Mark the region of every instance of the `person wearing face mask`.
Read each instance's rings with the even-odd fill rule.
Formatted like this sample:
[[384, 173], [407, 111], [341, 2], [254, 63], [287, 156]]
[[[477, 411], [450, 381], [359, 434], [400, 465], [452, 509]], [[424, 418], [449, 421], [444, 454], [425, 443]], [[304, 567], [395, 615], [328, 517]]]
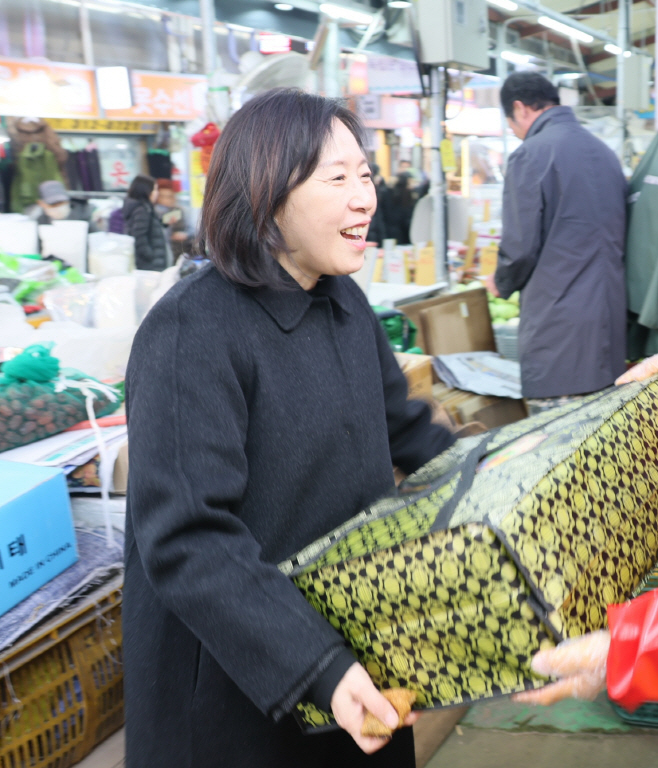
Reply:
[[178, 204], [173, 182], [168, 179], [157, 179], [158, 195], [155, 209], [167, 229], [168, 238], [174, 261], [184, 253], [191, 254], [193, 247], [193, 233], [186, 223], [184, 211]]
[[25, 210], [25, 214], [35, 221], [40, 225], [49, 225], [56, 221], [87, 221], [89, 225], [89, 232], [94, 232], [98, 230], [92, 219], [92, 209], [86, 201], [72, 200], [70, 194], [60, 181], [50, 180], [40, 183], [39, 188], [39, 197], [36, 204]]
[[123, 207], [124, 231], [135, 239], [135, 265], [137, 269], [157, 271], [164, 271], [172, 262], [171, 254], [163, 223], [155, 208], [158, 197], [158, 186], [156, 180], [149, 176], [143, 175], [138, 175], [132, 181]]

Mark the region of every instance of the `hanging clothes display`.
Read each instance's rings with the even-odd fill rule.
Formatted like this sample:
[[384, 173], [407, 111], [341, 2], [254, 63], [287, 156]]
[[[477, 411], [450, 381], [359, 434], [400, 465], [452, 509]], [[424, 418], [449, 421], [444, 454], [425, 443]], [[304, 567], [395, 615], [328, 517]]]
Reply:
[[34, 142], [25, 146], [17, 155], [15, 166], [15, 171], [11, 186], [10, 201], [10, 210], [15, 213], [23, 213], [26, 208], [36, 203], [39, 196], [39, 185], [45, 181], [63, 181], [55, 155], [40, 142]]
[[168, 149], [150, 148], [147, 152], [147, 161], [150, 175], [154, 178], [171, 179], [172, 175], [173, 164], [171, 160], [170, 152]]
[[655, 245], [658, 235], [658, 219], [655, 214], [658, 209], [658, 136], [655, 136], [630, 180], [627, 214], [627, 235], [625, 268], [629, 316], [628, 339], [628, 359], [635, 360], [658, 353], [658, 251]]
[[40, 118], [9, 118], [7, 120], [7, 129], [12, 145], [12, 150], [17, 157], [24, 147], [35, 142], [42, 143], [46, 149], [53, 153], [56, 159], [60, 174], [66, 184], [68, 180], [66, 174], [67, 152], [62, 146], [60, 139], [50, 125]]

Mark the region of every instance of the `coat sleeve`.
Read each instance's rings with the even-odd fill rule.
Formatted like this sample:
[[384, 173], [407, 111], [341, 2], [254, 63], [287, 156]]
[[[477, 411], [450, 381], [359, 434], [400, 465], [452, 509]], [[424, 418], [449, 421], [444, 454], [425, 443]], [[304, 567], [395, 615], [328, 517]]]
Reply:
[[383, 383], [390, 448], [393, 464], [409, 474], [415, 471], [443, 451], [447, 450], [456, 440], [451, 432], [444, 427], [431, 423], [431, 410], [424, 401], [408, 399], [408, 389], [406, 379], [394, 355], [385, 333], [375, 315], [371, 312], [377, 344]]
[[191, 312], [180, 311], [180, 299], [167, 295], [148, 315], [135, 338], [126, 380], [131, 467], [128, 495], [129, 516], [141, 564], [158, 599], [189, 628], [232, 680], [263, 713], [277, 720], [289, 711], [345, 650], [344, 639], [309, 605], [290, 579], [261, 557], [260, 546], [238, 513], [247, 485], [249, 469], [246, 450], [249, 426], [247, 384], [250, 368], [248, 350], [206, 338]]
[[151, 244], [149, 240], [149, 236], [151, 216], [149, 211], [145, 206], [140, 204], [134, 211], [129, 221], [129, 234], [133, 236], [135, 240], [135, 256], [141, 261], [146, 262], [150, 262], [154, 261], [155, 255]]
[[607, 685], [609, 696], [614, 702], [631, 711], [646, 702], [658, 703], [658, 590], [653, 590], [629, 602], [619, 605], [608, 606], [608, 621], [611, 635], [611, 639], [607, 662]]
[[503, 228], [497, 268], [495, 274], [495, 283], [502, 297], [506, 298], [525, 286], [536, 265], [540, 255], [542, 244], [542, 215], [543, 211], [542, 188], [542, 173], [524, 147], [520, 147], [509, 158], [503, 193]]

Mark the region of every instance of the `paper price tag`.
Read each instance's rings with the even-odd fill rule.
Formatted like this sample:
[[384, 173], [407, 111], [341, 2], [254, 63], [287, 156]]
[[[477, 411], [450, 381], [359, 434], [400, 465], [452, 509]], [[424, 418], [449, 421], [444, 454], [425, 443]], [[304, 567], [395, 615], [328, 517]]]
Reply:
[[456, 170], [457, 167], [456, 160], [452, 143], [449, 139], [443, 139], [440, 143], [440, 152], [443, 171], [448, 172]]

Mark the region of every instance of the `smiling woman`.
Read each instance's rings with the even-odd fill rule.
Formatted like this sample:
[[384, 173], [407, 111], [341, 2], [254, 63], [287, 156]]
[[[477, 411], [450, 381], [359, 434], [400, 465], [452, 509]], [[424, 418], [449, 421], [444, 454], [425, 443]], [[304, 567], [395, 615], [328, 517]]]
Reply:
[[[452, 444], [452, 435], [432, 422], [427, 404], [407, 399], [407, 384], [381, 327], [357, 283], [347, 276], [362, 265], [367, 230], [376, 202], [357, 118], [339, 103], [287, 89], [254, 97], [229, 122], [214, 148], [202, 215], [202, 240], [213, 263], [174, 286], [144, 319], [135, 339], [125, 382], [131, 463], [127, 505], [126, 566], [123, 610], [127, 768], [247, 766], [251, 768], [414, 768], [413, 733], [407, 726], [388, 739], [361, 735], [367, 711], [396, 729], [400, 718], [332, 626], [315, 611], [277, 565], [384, 495], [393, 485], [392, 463], [410, 473]], [[340, 729], [311, 737], [304, 736], [291, 714], [304, 700], [333, 713]], [[418, 717], [412, 712], [403, 720], [408, 727]]]
[[276, 262], [307, 288], [312, 287], [321, 274], [333, 275], [348, 274], [362, 267], [367, 229], [376, 206], [376, 198], [362, 140], [362, 128], [356, 116], [338, 102], [308, 95], [293, 89], [271, 91], [248, 102], [228, 123], [214, 154], [207, 181], [201, 223], [201, 244], [220, 272], [232, 281], [252, 287], [265, 286], [282, 287], [285, 283]]

